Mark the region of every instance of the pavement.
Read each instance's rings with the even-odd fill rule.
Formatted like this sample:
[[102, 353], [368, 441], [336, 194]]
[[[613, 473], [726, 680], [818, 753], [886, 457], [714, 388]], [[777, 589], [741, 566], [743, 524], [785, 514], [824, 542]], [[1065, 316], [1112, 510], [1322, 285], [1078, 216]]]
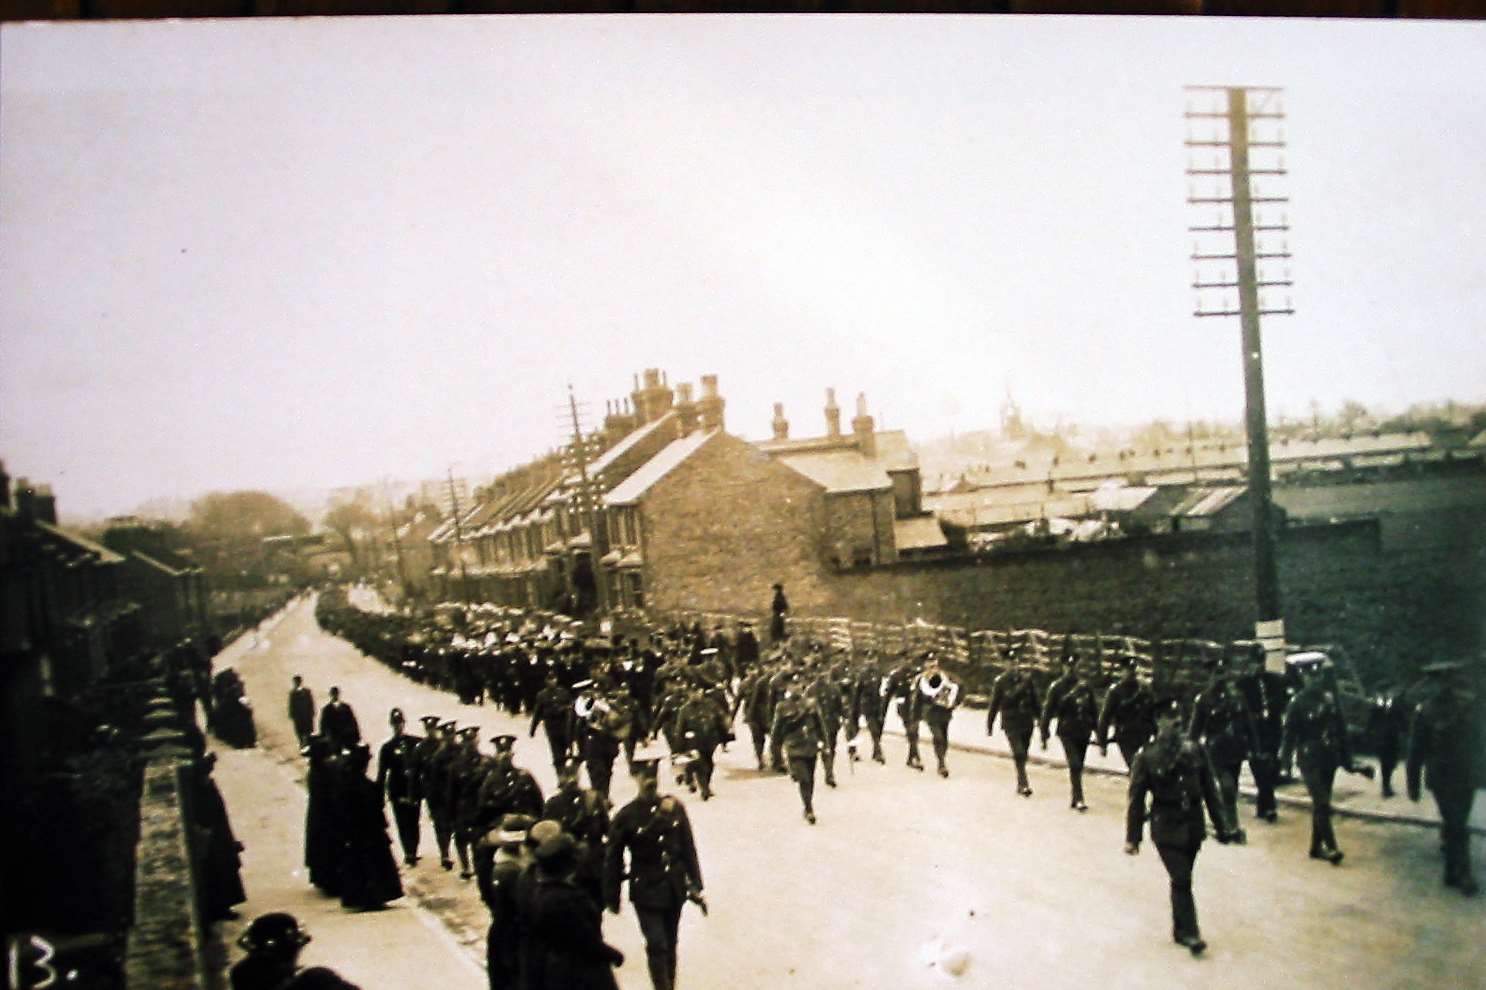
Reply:
[[[313, 937], [300, 956], [303, 967], [328, 966], [362, 988], [473, 987], [484, 985], [484, 968], [416, 898], [404, 897], [378, 912], [351, 912], [309, 885], [303, 864], [305, 805], [302, 764], [279, 747], [241, 750], [218, 746], [217, 782], [229, 809], [235, 831], [247, 847], [243, 857], [243, 879], [249, 900], [238, 907], [239, 919], [221, 923], [220, 932], [233, 963], [243, 955], [235, 942], [254, 917], [274, 910], [291, 912]], [[239, 662], [252, 651], [263, 647], [285, 617], [282, 612], [232, 644], [216, 662]]]
[[[1194, 883], [1208, 954], [1197, 960], [1172, 944], [1166, 877], [1149, 842], [1137, 857], [1123, 855], [1125, 780], [1097, 773], [1087, 780], [1088, 813], [1068, 809], [1066, 773], [1051, 764], [1031, 767], [1034, 798], [1016, 796], [1009, 761], [991, 757], [998, 740], [985, 738], [980, 711], [956, 715], [950, 780], [904, 768], [902, 739], [886, 738], [887, 764], [837, 762], [839, 788], [816, 788], [817, 827], [803, 823], [796, 788], [786, 777], [756, 771], [746, 728], [719, 758], [713, 801], [679, 791], [697, 838], [712, 916], [687, 908], [682, 917], [679, 985], [684, 988], [779, 987], [844, 988], [1034, 987], [1040, 990], [1141, 987], [1312, 988], [1486, 986], [1486, 898], [1468, 900], [1441, 885], [1437, 838], [1427, 829], [1369, 820], [1342, 820], [1336, 826], [1347, 860], [1339, 868], [1307, 859], [1309, 816], [1283, 813], [1277, 824], [1250, 824], [1248, 846], [1204, 845]], [[554, 783], [544, 739], [527, 737], [528, 721], [413, 683], [319, 630], [307, 598], [217, 660], [238, 667], [256, 708], [261, 751], [224, 753], [218, 772], [245, 852], [245, 881], [252, 899], [243, 915], [283, 907], [300, 912], [315, 936], [304, 961], [331, 965], [365, 989], [437, 986], [443, 990], [483, 987], [479, 964], [487, 915], [472, 884], [439, 869], [425, 820], [422, 863], [402, 873], [409, 897], [378, 914], [353, 914], [314, 893], [301, 874], [303, 798], [292, 791], [299, 768], [284, 703], [291, 674], [301, 673], [321, 703], [331, 683], [339, 685], [374, 745], [385, 735], [385, 713], [393, 705], [481, 726], [483, 740], [505, 731], [517, 733], [516, 762], [532, 770], [546, 793]], [[628, 957], [615, 976], [624, 990], [649, 987], [637, 922], [627, 904], [619, 915], [604, 915], [605, 937]], [[634, 792], [620, 765], [612, 797], [621, 806]]]
[[[1337, 773], [1333, 790], [1333, 808], [1336, 816], [1438, 829], [1440, 822], [1438, 809], [1426, 788], [1418, 803], [1406, 797], [1404, 765], [1397, 766], [1392, 778], [1395, 796], [1384, 799], [1381, 794], [1381, 779], [1376, 758], [1362, 757], [1356, 762], [1374, 769], [1374, 780], [1358, 774]], [[994, 736], [985, 733], [985, 709], [965, 707], [957, 711], [950, 724], [950, 742], [952, 749], [1011, 759], [1011, 747], [998, 722]], [[1101, 755], [1098, 746], [1089, 746], [1085, 760], [1085, 774], [1096, 773], [1128, 778], [1128, 771], [1116, 745], [1110, 743], [1108, 755]], [[1281, 815], [1287, 806], [1309, 816], [1312, 803], [1297, 775], [1293, 781], [1279, 785], [1276, 794]], [[1066, 770], [1066, 756], [1057, 735], [1050, 736], [1046, 749], [1042, 749], [1035, 733], [1028, 762]], [[1472, 809], [1471, 826], [1474, 834], [1486, 836], [1486, 799], [1478, 799]], [[1246, 764], [1240, 783], [1240, 792], [1251, 804], [1257, 792]], [[920, 732], [920, 749], [930, 761], [933, 757], [926, 726]], [[903, 732], [890, 726], [884, 732], [902, 738]]]

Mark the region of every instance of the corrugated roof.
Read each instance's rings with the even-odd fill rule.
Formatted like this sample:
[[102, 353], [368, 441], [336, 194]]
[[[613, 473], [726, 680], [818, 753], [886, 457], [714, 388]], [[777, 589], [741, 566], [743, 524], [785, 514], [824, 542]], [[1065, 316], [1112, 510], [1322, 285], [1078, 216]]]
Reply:
[[181, 576], [187, 573], [191, 569], [173, 566], [154, 556], [138, 550], [133, 550], [133, 556], [146, 564], [171, 576]]
[[932, 516], [925, 516], [894, 520], [894, 534], [896, 547], [900, 551], [937, 548], [947, 546], [947, 540], [942, 531], [938, 519]]
[[825, 488], [828, 493], [843, 493], [892, 489], [892, 484], [881, 462], [863, 456], [855, 450], [834, 450], [818, 452], [778, 454], [777, 460]]
[[611, 506], [633, 504], [639, 500], [650, 487], [683, 462], [721, 431], [714, 430], [706, 432], [698, 432], [671, 442], [605, 496], [604, 503]]
[[665, 424], [674, 421], [677, 415], [673, 408], [660, 417], [630, 432], [611, 448], [603, 453], [588, 466], [589, 472], [594, 475], [600, 474], [611, 466], [617, 459], [636, 446], [641, 440], [653, 434]]
[[1223, 486], [1212, 488], [1196, 488], [1171, 511], [1172, 516], [1198, 517], [1214, 515], [1234, 502], [1247, 491], [1244, 486]]

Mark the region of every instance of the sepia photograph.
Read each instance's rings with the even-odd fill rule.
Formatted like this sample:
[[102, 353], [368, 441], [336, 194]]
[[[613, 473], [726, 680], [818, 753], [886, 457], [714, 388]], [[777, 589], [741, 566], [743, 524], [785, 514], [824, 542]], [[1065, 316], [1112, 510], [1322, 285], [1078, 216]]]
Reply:
[[1486, 752], [1486, 22], [1188, 17], [682, 15], [260, 18], [0, 24], [0, 988], [130, 990], [1279, 987], [1484, 987]]

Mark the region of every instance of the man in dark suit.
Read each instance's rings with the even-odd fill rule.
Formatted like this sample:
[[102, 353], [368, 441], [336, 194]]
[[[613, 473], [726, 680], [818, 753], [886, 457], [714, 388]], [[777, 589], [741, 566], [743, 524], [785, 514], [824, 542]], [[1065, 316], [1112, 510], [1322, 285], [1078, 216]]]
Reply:
[[[1206, 832], [1203, 806], [1213, 821], [1220, 842], [1230, 842], [1236, 828], [1222, 804], [1208, 757], [1200, 746], [1185, 737], [1181, 729], [1180, 707], [1174, 698], [1158, 703], [1156, 710], [1157, 737], [1139, 752], [1131, 769], [1125, 851], [1129, 856], [1138, 854], [1147, 817], [1151, 822], [1151, 837], [1170, 878], [1174, 941], [1198, 956], [1207, 946], [1200, 934], [1192, 888], [1192, 870]], [[1148, 813], [1145, 805], [1148, 794], [1152, 802]]]
[[338, 686], [332, 686], [329, 691], [329, 701], [321, 711], [320, 732], [330, 743], [333, 750], [349, 750], [361, 742], [361, 736], [356, 718], [351, 706], [340, 700], [340, 692]]
[[[607, 842], [604, 882], [605, 903], [612, 913], [619, 913], [621, 880], [627, 875], [630, 881], [629, 892], [645, 941], [650, 975], [654, 990], [674, 990], [677, 966], [677, 936], [682, 908], [688, 899], [705, 909], [701, 895], [703, 883], [692, 831], [685, 809], [677, 797], [658, 795], [658, 757], [639, 756], [634, 762], [634, 774], [639, 794], [614, 816]], [[629, 854], [629, 869], [625, 870], [625, 853]]]
[[303, 685], [302, 677], [296, 674], [292, 679], [292, 685], [288, 698], [288, 714], [295, 731], [301, 749], [308, 745], [310, 735], [314, 733], [315, 713], [315, 706], [311, 690]]
[[390, 803], [404, 856], [404, 863], [409, 866], [416, 865], [420, 831], [421, 779], [417, 761], [423, 739], [404, 733], [405, 719], [401, 709], [392, 708], [389, 718], [392, 734], [379, 748], [376, 779], [378, 787]]

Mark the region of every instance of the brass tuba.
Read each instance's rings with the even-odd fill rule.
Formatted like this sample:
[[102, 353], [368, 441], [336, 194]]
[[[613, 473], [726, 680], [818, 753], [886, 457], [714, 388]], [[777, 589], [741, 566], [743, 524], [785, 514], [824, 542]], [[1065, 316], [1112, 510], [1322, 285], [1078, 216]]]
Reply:
[[962, 686], [938, 668], [920, 679], [920, 692], [936, 705], [945, 708], [953, 708], [957, 702]]

